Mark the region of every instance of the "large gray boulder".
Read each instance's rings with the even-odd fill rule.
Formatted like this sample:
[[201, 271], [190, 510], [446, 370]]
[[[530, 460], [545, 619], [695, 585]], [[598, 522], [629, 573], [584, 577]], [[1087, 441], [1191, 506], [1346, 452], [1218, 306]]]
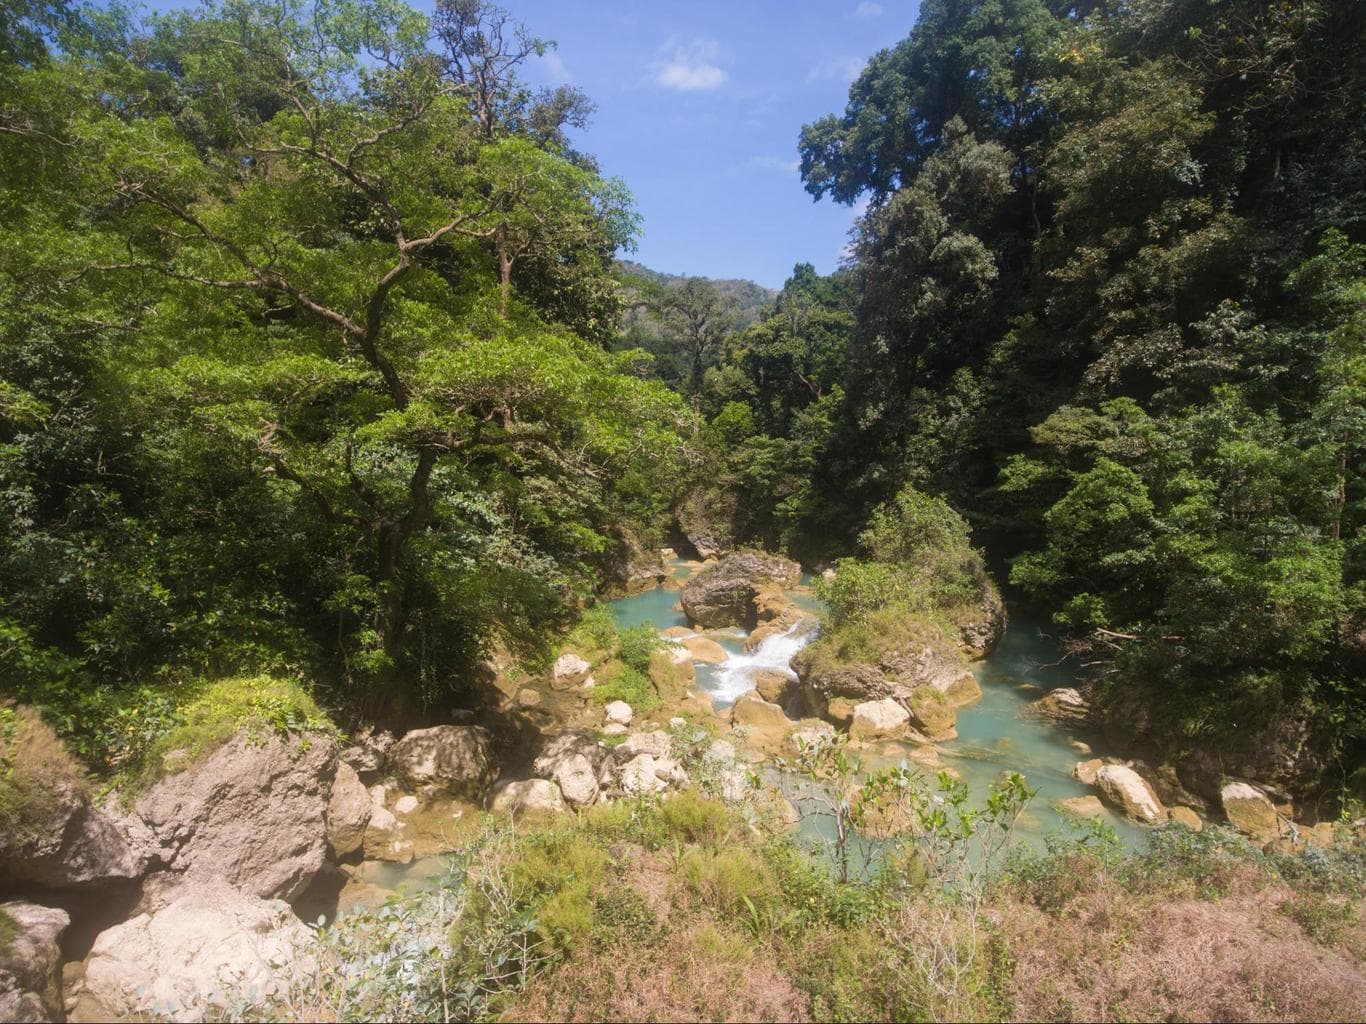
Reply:
[[342, 858], [360, 849], [372, 812], [371, 795], [355, 770], [347, 762], [340, 762], [337, 767], [326, 810], [326, 837], [333, 856]]
[[1132, 820], [1147, 824], [1160, 824], [1167, 816], [1165, 808], [1148, 782], [1132, 768], [1125, 765], [1105, 764], [1096, 771], [1095, 782], [1105, 802], [1118, 809]]
[[140, 828], [153, 855], [172, 877], [156, 888], [174, 896], [175, 883], [221, 878], [256, 897], [292, 900], [304, 891], [323, 866], [327, 856], [327, 809], [339, 761], [336, 743], [326, 737], [267, 734], [245, 730], [191, 766], [156, 782], [135, 802], [133, 815], [126, 825], [130, 835]]
[[682, 607], [690, 622], [702, 628], [720, 628], [737, 625], [750, 630], [757, 625], [760, 616], [756, 601], [766, 583], [776, 584], [779, 588], [791, 588], [800, 582], [800, 566], [789, 559], [755, 552], [740, 552], [726, 557], [713, 566], [701, 570], [689, 580], [681, 595]]
[[497, 768], [492, 755], [491, 737], [487, 730], [479, 726], [444, 725], [409, 732], [390, 749], [389, 769], [411, 789], [430, 793], [443, 793], [480, 803], [497, 774]]
[[[6, 919], [0, 929], [0, 1021], [40, 1021], [64, 1019], [61, 974], [62, 957], [58, 941], [71, 920], [65, 911], [21, 901], [0, 904], [0, 916]], [[12, 928], [14, 933], [7, 941], [3, 941], [4, 934]]]
[[172, 902], [153, 913], [143, 913], [98, 935], [86, 963], [85, 990], [112, 1013], [138, 1018], [149, 1015], [183, 1021], [203, 1020], [210, 1007], [226, 1013], [245, 1005], [268, 1016], [273, 1000], [287, 995], [293, 983], [313, 969], [313, 935], [283, 901], [255, 898], [220, 880], [196, 879], [181, 886]]
[[147, 867], [146, 853], [130, 843], [128, 831], [102, 810], [90, 802], [85, 792], [74, 787], [54, 787], [52, 805], [40, 832], [23, 837], [0, 834], [0, 883], [34, 884], [52, 888], [91, 887], [141, 878]]

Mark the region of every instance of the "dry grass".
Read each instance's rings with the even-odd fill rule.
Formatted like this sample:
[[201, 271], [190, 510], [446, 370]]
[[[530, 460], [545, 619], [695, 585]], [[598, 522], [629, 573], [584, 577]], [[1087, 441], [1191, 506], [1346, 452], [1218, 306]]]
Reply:
[[1015, 959], [1007, 990], [1015, 1019], [1099, 1021], [1143, 1020], [1250, 1021], [1307, 1020], [1359, 1020], [1366, 1003], [1366, 976], [1361, 961], [1339, 949], [1320, 946], [1280, 909], [1295, 898], [1287, 891], [1243, 891], [1215, 901], [1168, 895], [1134, 896], [1111, 882], [1098, 885], [1055, 914], [1011, 899], [993, 907], [992, 915]]
[[53, 834], [62, 824], [55, 819], [64, 807], [69, 807], [74, 796], [87, 790], [86, 774], [54, 732], [32, 708], [21, 707], [0, 707], [0, 847], [16, 848]]
[[743, 933], [705, 917], [671, 930], [666, 941], [647, 944], [624, 937], [605, 945], [578, 947], [558, 970], [537, 978], [503, 1018], [512, 1020], [623, 1021], [810, 1021], [809, 999]]

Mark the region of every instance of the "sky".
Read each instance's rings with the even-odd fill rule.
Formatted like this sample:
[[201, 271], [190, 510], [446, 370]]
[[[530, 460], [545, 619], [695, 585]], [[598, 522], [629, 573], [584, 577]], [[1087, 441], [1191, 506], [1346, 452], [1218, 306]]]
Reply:
[[[534, 85], [573, 84], [583, 89], [598, 107], [591, 126], [574, 137], [576, 147], [597, 156], [604, 174], [623, 179], [635, 197], [643, 222], [636, 253], [626, 255], [656, 270], [678, 274], [746, 278], [779, 288], [798, 262], [810, 262], [823, 274], [838, 267], [855, 211], [826, 199], [816, 203], [803, 189], [798, 171], [797, 139], [802, 125], [829, 113], [843, 113], [849, 86], [871, 55], [910, 34], [919, 0], [498, 0], [539, 37], [556, 41], [557, 48], [526, 68], [525, 78]], [[192, 0], [145, 0], [152, 10], [194, 6]], [[432, 0], [409, 0], [416, 8], [430, 10]]]
[[537, 35], [556, 40], [559, 47], [527, 72], [530, 81], [577, 84], [598, 106], [593, 122], [575, 143], [598, 158], [605, 174], [622, 178], [635, 196], [643, 223], [635, 260], [663, 272], [752, 279], [768, 287], [780, 287], [797, 262], [810, 262], [823, 274], [837, 268], [855, 211], [826, 199], [816, 203], [803, 188], [798, 171], [797, 139], [802, 125], [828, 113], [843, 113], [849, 85], [874, 53], [908, 36], [918, 8], [917, 0], [689, 0], [506, 0], [505, 5]]

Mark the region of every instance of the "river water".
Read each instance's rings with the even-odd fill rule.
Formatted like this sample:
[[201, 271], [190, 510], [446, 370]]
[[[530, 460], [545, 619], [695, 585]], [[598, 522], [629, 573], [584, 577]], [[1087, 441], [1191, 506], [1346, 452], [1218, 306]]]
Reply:
[[[968, 785], [974, 800], [983, 798], [990, 784], [1006, 771], [1019, 771], [1037, 793], [1016, 828], [1020, 840], [1041, 848], [1048, 834], [1075, 827], [1078, 819], [1057, 809], [1057, 801], [1096, 793], [1070, 775], [1076, 762], [1092, 756], [1072, 744], [1086, 743], [1101, 753], [1099, 738], [1027, 713], [1026, 706], [1053, 688], [1077, 685], [1076, 677], [1061, 660], [1056, 644], [1035, 622], [1014, 615], [998, 648], [972, 666], [982, 688], [982, 699], [958, 710], [958, 738], [937, 745], [945, 766], [953, 769]], [[743, 630], [707, 631], [707, 635], [728, 651], [729, 659], [720, 665], [696, 664], [699, 688], [709, 692], [718, 707], [728, 706], [753, 686], [753, 669], [790, 671], [790, 660], [808, 639], [799, 632], [765, 640], [755, 652], [745, 652]], [[609, 603], [620, 628], [649, 622], [659, 630], [687, 625], [676, 582]], [[1140, 846], [1143, 830], [1108, 812], [1104, 818], [1128, 846]], [[804, 585], [791, 594], [806, 610], [819, 611], [819, 604]], [[683, 581], [692, 567], [679, 561], [672, 567], [676, 581]], [[872, 763], [887, 763], [886, 746], [881, 744]]]

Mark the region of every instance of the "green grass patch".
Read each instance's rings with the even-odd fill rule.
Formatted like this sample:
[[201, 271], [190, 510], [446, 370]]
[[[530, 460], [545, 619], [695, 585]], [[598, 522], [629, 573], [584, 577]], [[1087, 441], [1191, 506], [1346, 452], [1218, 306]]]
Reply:
[[592, 692], [593, 701], [601, 706], [616, 700], [626, 701], [636, 713], [648, 712], [660, 704], [660, 698], [651, 679], [643, 672], [621, 662], [613, 661], [602, 665], [597, 673], [597, 682]]
[[191, 691], [193, 695], [176, 711], [174, 724], [149, 746], [142, 762], [124, 774], [124, 794], [131, 795], [167, 774], [179, 771], [203, 758], [243, 730], [262, 738], [271, 734], [303, 734], [312, 734], [337, 735], [335, 725], [298, 680], [267, 676], [229, 678], [201, 684]]

